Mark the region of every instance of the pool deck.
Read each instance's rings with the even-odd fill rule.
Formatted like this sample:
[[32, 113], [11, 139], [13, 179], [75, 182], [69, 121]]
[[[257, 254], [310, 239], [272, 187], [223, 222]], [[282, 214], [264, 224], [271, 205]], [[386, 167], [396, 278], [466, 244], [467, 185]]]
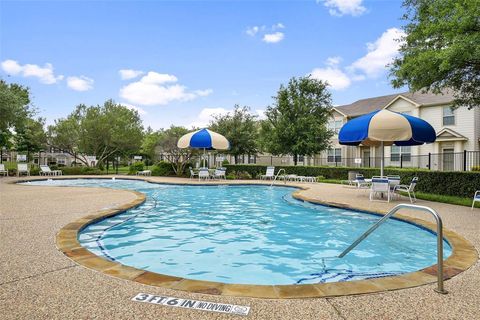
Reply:
[[[467, 270], [446, 281], [444, 285], [450, 294], [444, 295], [434, 293], [435, 284], [387, 292], [340, 297], [297, 299], [265, 299], [201, 294], [150, 286], [105, 275], [77, 264], [57, 249], [55, 241], [58, 231], [71, 222], [98, 211], [122, 206], [137, 199], [137, 194], [127, 191], [71, 187], [58, 188], [9, 184], [15, 178], [1, 178], [0, 184], [0, 314], [2, 319], [71, 319], [80, 318], [117, 319], [213, 319], [242, 318], [236, 316], [132, 302], [131, 298], [140, 292], [201, 300], [251, 306], [249, 319], [472, 319], [480, 318], [480, 265], [478, 261]], [[302, 183], [297, 185], [308, 188], [299, 194], [309, 199], [371, 211], [386, 212], [396, 204], [408, 202], [405, 198], [389, 203], [368, 201], [368, 191], [351, 189], [339, 185]], [[467, 239], [478, 251], [480, 247], [480, 209], [469, 210], [471, 208], [418, 200], [417, 204], [431, 207], [439, 212], [444, 221], [444, 227], [457, 233]], [[188, 179], [154, 177], [149, 179], [160, 182], [175, 183], [199, 183]], [[433, 221], [431, 217], [419, 212], [401, 211], [403, 215]], [[247, 181], [228, 181], [228, 183], [244, 183]]]

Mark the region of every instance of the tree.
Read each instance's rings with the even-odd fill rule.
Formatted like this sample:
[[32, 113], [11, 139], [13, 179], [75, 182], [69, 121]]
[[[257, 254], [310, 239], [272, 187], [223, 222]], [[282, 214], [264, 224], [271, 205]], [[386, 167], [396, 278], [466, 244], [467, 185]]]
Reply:
[[189, 162], [197, 155], [197, 150], [187, 148], [185, 149], [181, 149], [177, 147], [177, 143], [180, 137], [184, 135], [190, 131], [184, 127], [178, 126], [171, 126], [170, 128], [165, 130], [161, 132], [159, 136], [158, 145], [161, 150], [161, 153], [165, 156], [166, 160], [172, 164], [172, 167], [175, 173], [180, 176], [184, 173], [186, 165]]
[[454, 106], [466, 106], [470, 108], [480, 105], [480, 5], [478, 0], [405, 0], [403, 4], [407, 11], [403, 18], [409, 22], [404, 28], [406, 36], [400, 50], [401, 56], [394, 61], [391, 67], [392, 85], [397, 88], [408, 85], [411, 90], [430, 90], [435, 93], [439, 93], [443, 89], [453, 89], [455, 97]]
[[156, 156], [156, 148], [158, 145], [162, 131], [154, 131], [149, 127], [148, 127], [144, 134], [142, 142], [140, 149], [140, 153], [141, 153], [147, 157], [147, 159], [154, 160]]
[[29, 89], [20, 85], [14, 83], [8, 84], [4, 81], [0, 79], [0, 148], [6, 147], [10, 148], [12, 145], [15, 132], [34, 114], [34, 110], [30, 106], [30, 97]]
[[27, 118], [22, 124], [18, 126], [16, 130], [15, 141], [15, 147], [17, 151], [23, 151], [27, 153], [27, 158], [30, 160], [31, 153], [35, 153], [43, 150], [46, 145], [47, 141], [47, 137], [44, 128], [45, 120], [41, 118], [34, 120], [36, 119]]
[[115, 104], [112, 100], [108, 100], [103, 105], [91, 106], [79, 105], [67, 118], [57, 120], [54, 125], [49, 127], [49, 144], [66, 152], [77, 157], [79, 161], [89, 166], [87, 155], [96, 157], [98, 166], [115, 155], [129, 155], [139, 150], [143, 135], [143, 128], [141, 120], [137, 111], [128, 108], [119, 104]]
[[210, 124], [210, 129], [225, 136], [230, 143], [230, 150], [226, 151], [226, 153], [233, 155], [235, 159], [235, 163], [238, 163], [238, 156], [248, 154], [256, 154], [258, 151], [258, 129], [256, 121], [257, 116], [250, 114], [250, 110], [247, 106], [242, 107], [235, 105], [233, 113], [229, 113], [227, 114], [214, 116], [214, 120]]
[[326, 87], [327, 83], [309, 77], [291, 78], [286, 88], [281, 85], [276, 97], [274, 105], [268, 107], [265, 113], [267, 119], [261, 123], [261, 131], [264, 148], [269, 152], [275, 155], [292, 155], [294, 160], [294, 164], [297, 165], [298, 155], [306, 155], [311, 156], [329, 148], [331, 138], [333, 133], [327, 129], [326, 125], [331, 115], [332, 106], [331, 101], [331, 96]]

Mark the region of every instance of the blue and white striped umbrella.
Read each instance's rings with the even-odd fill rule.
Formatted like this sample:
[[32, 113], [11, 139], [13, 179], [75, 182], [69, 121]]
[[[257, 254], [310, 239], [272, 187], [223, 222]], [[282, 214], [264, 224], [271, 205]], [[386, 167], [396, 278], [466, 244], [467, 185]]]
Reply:
[[217, 149], [218, 150], [227, 150], [230, 148], [230, 144], [228, 140], [223, 136], [217, 133], [207, 129], [201, 129], [187, 134], [183, 136], [178, 140], [177, 145], [180, 148], [189, 148], [204, 149], [204, 167], [205, 165], [205, 150]]
[[368, 146], [381, 146], [382, 155], [381, 168], [381, 175], [383, 175], [383, 149], [384, 145], [410, 146], [415, 145], [420, 145], [426, 143], [433, 143], [437, 137], [434, 128], [427, 122], [419, 118], [404, 114], [382, 109], [353, 119], [347, 122], [341, 129], [339, 133], [339, 143], [345, 145], [350, 145], [357, 146], [361, 144]]

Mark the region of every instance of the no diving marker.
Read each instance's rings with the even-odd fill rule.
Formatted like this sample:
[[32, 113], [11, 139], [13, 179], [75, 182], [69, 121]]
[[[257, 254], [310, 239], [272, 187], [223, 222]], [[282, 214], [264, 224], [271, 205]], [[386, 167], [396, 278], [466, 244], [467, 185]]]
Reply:
[[162, 296], [154, 295], [143, 293], [139, 293], [131, 300], [133, 301], [140, 302], [163, 305], [173, 307], [177, 307], [191, 309], [208, 311], [247, 316], [251, 308], [247, 306], [242, 306], [229, 304], [217, 303], [211, 302], [177, 298], [173, 297]]

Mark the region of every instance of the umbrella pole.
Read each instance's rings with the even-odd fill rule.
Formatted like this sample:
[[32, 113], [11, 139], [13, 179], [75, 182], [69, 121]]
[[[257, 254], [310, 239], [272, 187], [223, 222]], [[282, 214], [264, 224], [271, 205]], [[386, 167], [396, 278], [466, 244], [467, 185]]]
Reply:
[[206, 149], [204, 148], [203, 162], [203, 166], [205, 169], [206, 165], [206, 158], [205, 160], [206, 156]]
[[383, 177], [384, 175], [384, 143], [385, 142], [381, 141], [381, 169], [380, 176]]

